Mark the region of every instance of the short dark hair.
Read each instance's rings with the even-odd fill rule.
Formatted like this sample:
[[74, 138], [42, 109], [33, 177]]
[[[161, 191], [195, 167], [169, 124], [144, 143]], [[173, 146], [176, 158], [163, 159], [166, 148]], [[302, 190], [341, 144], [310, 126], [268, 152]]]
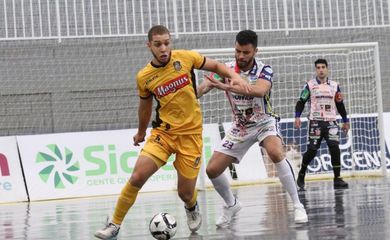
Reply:
[[326, 67], [328, 67], [328, 64], [326, 59], [317, 59], [314, 63], [315, 67], [317, 67], [317, 64], [325, 64]]
[[256, 49], [257, 45], [258, 37], [256, 33], [254, 31], [250, 30], [242, 30], [244, 31], [240, 31], [236, 36], [236, 41], [239, 45], [243, 45], [252, 44]]
[[148, 32], [148, 40], [151, 41], [152, 41], [153, 35], [162, 35], [166, 34], [170, 35], [169, 29], [162, 25], [156, 25], [151, 28], [150, 29]]

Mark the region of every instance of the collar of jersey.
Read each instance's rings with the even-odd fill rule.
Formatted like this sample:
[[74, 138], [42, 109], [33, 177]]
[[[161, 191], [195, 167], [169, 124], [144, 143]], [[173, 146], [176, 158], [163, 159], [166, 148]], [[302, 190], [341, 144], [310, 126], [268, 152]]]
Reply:
[[169, 59], [166, 64], [160, 65], [156, 65], [151, 61], [150, 63], [153, 67], [158, 68], [163, 68], [164, 67], [170, 62], [172, 55], [170, 55]]
[[252, 69], [244, 72], [240, 70], [240, 67], [239, 69], [238, 65], [236, 61], [235, 67], [234, 69], [236, 73], [245, 73], [249, 74], [254, 75], [257, 73], [258, 67], [257, 63], [255, 59], [253, 59], [254, 63]]
[[[315, 78], [317, 83], [320, 84], [321, 84], [321, 82], [317, 77]], [[329, 85], [329, 78], [326, 78], [326, 82], [325, 83]]]

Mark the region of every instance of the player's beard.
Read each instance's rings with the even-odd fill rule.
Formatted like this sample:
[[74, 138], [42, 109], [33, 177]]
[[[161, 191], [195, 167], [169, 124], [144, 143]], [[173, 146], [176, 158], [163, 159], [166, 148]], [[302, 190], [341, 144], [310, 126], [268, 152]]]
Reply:
[[168, 57], [166, 61], [167, 62], [164, 62], [160, 61], [160, 60], [156, 54], [151, 50], [151, 52], [152, 54], [159, 64], [159, 65], [164, 66], [170, 61], [171, 53], [171, 51], [169, 52]]
[[250, 66], [253, 61], [253, 59], [251, 59], [248, 61], [240, 61], [237, 57], [236, 59], [236, 63], [241, 70], [246, 69]]

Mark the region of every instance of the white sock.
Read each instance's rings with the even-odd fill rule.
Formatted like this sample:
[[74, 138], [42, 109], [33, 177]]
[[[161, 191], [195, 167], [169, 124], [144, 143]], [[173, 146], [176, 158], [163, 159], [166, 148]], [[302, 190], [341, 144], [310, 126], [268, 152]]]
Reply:
[[231, 190], [229, 182], [227, 178], [223, 172], [222, 174], [215, 178], [211, 179], [210, 179], [213, 184], [215, 189], [218, 193], [223, 199], [228, 207], [233, 206], [235, 203], [235, 198]]
[[283, 159], [283, 160], [275, 164], [278, 174], [280, 180], [282, 184], [289, 194], [295, 206], [296, 205], [303, 206], [300, 202], [298, 195], [297, 188], [296, 186], [292, 168], [290, 164], [287, 159]]

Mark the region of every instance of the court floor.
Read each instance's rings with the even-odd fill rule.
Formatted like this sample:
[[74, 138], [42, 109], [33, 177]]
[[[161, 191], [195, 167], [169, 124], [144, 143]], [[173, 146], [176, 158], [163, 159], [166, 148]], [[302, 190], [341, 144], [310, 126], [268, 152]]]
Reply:
[[[174, 239], [223, 239], [227, 240], [244, 239], [296, 239], [300, 240], [313, 239], [390, 239], [390, 216], [389, 211], [390, 195], [389, 178], [355, 178], [346, 180], [350, 183], [350, 188], [345, 190], [334, 190], [331, 181], [324, 180], [320, 181], [307, 182], [307, 190], [300, 193], [300, 197], [308, 212], [309, 222], [305, 224], [295, 224], [293, 220], [293, 207], [288, 195], [279, 184], [261, 184], [234, 188], [235, 193], [244, 206], [229, 228], [217, 229], [214, 224], [221, 210], [222, 201], [213, 189], [199, 192], [198, 199], [203, 217], [203, 224], [197, 234], [191, 234], [186, 225], [184, 207], [175, 191], [150, 193], [141, 193], [123, 223], [118, 239], [153, 239], [148, 230], [148, 224], [151, 217], [158, 212], [167, 212], [172, 214], [176, 219], [178, 223], [177, 233]], [[103, 226], [106, 216], [112, 213], [116, 200], [116, 196], [109, 197], [10, 204], [0, 205], [0, 239], [32, 239], [36, 240], [51, 239], [61, 240], [94, 239], [93, 234], [95, 230]]]

